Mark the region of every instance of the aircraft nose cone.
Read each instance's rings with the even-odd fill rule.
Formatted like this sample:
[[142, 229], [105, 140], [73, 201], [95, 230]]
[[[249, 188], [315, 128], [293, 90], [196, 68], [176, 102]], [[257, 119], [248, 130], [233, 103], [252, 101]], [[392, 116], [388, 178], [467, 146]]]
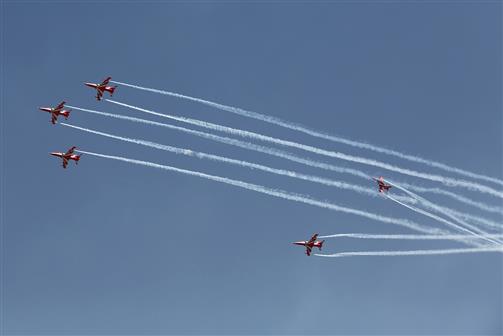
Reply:
[[83, 83], [87, 86], [90, 87], [94, 87], [94, 84], [92, 83]]

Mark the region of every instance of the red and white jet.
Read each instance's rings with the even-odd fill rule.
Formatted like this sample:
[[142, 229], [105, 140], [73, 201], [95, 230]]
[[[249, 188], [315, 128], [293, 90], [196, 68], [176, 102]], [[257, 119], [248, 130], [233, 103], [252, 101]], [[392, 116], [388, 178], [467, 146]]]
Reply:
[[390, 188], [392, 188], [392, 186], [386, 183], [385, 182], [382, 176], [378, 179], [377, 178], [373, 178], [378, 184], [379, 192], [381, 193], [389, 191]]
[[43, 111], [51, 113], [51, 120], [52, 124], [55, 124], [59, 115], [63, 115], [66, 120], [69, 116], [71, 110], [65, 110], [64, 107], [65, 101], [62, 101], [60, 104], [55, 107], [51, 108], [52, 107], [39, 107], [40, 110]]
[[96, 89], [97, 91], [96, 99], [99, 101], [101, 100], [105, 91], [109, 92], [111, 97], [112, 96], [117, 86], [107, 86], [111, 78], [112, 77], [107, 77], [101, 84], [89, 83], [85, 83], [86, 86]]
[[318, 236], [318, 234], [314, 234], [310, 240], [309, 241], [305, 241], [293, 242], [293, 244], [298, 245], [305, 246], [307, 256], [310, 256], [311, 252], [313, 247], [318, 247], [320, 251], [324, 242], [324, 240], [318, 241], [316, 240]]
[[63, 160], [62, 164], [63, 168], [66, 168], [68, 164], [69, 160], [74, 160], [77, 165], [80, 159], [81, 155], [77, 155], [73, 153], [76, 148], [77, 147], [73, 146], [66, 153], [58, 152], [51, 152], [50, 154], [54, 156], [59, 157]]

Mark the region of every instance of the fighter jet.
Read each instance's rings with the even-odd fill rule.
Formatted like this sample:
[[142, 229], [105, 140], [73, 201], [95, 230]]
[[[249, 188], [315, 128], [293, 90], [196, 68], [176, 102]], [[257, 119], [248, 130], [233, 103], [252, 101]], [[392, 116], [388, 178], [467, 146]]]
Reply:
[[51, 120], [52, 124], [55, 124], [59, 115], [63, 115], [66, 120], [69, 116], [71, 110], [65, 110], [64, 107], [65, 101], [62, 101], [60, 104], [55, 107], [39, 107], [39, 110], [51, 113]]
[[377, 178], [373, 178], [378, 184], [379, 192], [381, 193], [389, 191], [390, 188], [392, 188], [392, 186], [386, 183], [385, 182], [382, 176], [378, 179]]
[[305, 246], [306, 250], [306, 255], [309, 256], [310, 256], [311, 252], [313, 247], [318, 247], [320, 251], [324, 242], [324, 240], [318, 241], [316, 240], [318, 236], [318, 234], [314, 234], [310, 240], [308, 241], [303, 241], [293, 242], [293, 244], [298, 245]]
[[59, 157], [63, 160], [62, 165], [65, 170], [68, 164], [69, 160], [74, 160], [77, 165], [80, 159], [81, 155], [77, 155], [73, 153], [76, 148], [77, 147], [73, 146], [65, 153], [61, 152], [52, 152], [49, 154], [54, 156]]
[[99, 101], [101, 100], [105, 91], [109, 92], [111, 97], [112, 96], [117, 86], [107, 86], [111, 78], [112, 77], [107, 77], [101, 84], [91, 83], [85, 83], [86, 86], [96, 89], [97, 91], [96, 99]]

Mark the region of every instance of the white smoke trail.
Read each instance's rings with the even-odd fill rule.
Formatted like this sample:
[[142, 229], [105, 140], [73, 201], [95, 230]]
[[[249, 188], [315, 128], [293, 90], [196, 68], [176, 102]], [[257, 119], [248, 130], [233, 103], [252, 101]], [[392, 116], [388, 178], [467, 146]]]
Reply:
[[194, 130], [168, 124], [132, 117], [114, 114], [93, 110], [67, 105], [67, 107], [77, 110], [98, 115], [150, 125], [163, 127], [174, 130], [197, 136], [214, 141], [243, 148], [278, 157], [291, 161], [313, 167], [336, 172], [348, 174], [369, 180], [372, 180], [370, 176], [361, 171], [354, 169], [336, 166], [334, 165], [312, 160], [307, 158], [303, 158], [274, 148], [257, 145], [252, 143], [226, 137], [219, 136], [209, 133]]
[[295, 148], [325, 156], [376, 167], [403, 174], [441, 183], [445, 185], [461, 187], [466, 188], [470, 190], [488, 194], [496, 197], [503, 198], [503, 192], [481, 184], [464, 180], [455, 179], [438, 175], [430, 174], [399, 167], [383, 162], [367, 158], [354, 156], [338, 152], [326, 150], [307, 145], [301, 144], [296, 142], [284, 140], [256, 133], [215, 124], [194, 119], [168, 115], [112, 100], [106, 98], [106, 101], [143, 112], [171, 119], [201, 127], [213, 130], [272, 143], [279, 145]]
[[351, 140], [344, 138], [335, 136], [308, 128], [303, 126], [274, 117], [265, 115], [235, 107], [221, 104], [193, 97], [172, 92], [144, 87], [117, 81], [113, 81], [114, 83], [125, 86], [170, 96], [200, 103], [225, 111], [237, 114], [243, 116], [263, 121], [323, 139], [377, 152], [380, 153], [398, 157], [410, 161], [424, 164], [450, 172], [460, 174], [468, 177], [487, 181], [503, 185], [502, 180], [471, 172], [454, 167], [438, 162], [407, 154], [362, 142]]
[[[368, 175], [358, 170], [340, 167], [296, 156], [286, 152], [267, 147], [256, 145], [251, 143], [198, 131], [193, 130], [167, 124], [126, 116], [118, 115], [72, 106], [68, 106], [68, 107], [85, 112], [91, 113], [114, 118], [163, 127], [184, 132], [211, 140], [267, 154], [283, 158], [288, 160], [306, 165], [340, 173], [345, 173], [369, 180], [372, 179]], [[494, 222], [489, 220], [468, 214], [461, 213], [451, 210], [451, 212], [457, 216], [470, 220], [476, 221], [492, 228], [500, 228], [500, 224]]]
[[[294, 162], [317, 168], [355, 176], [371, 181], [371, 177], [365, 173], [355, 169], [337, 166], [330, 164], [312, 160], [307, 158], [303, 158], [274, 148], [257, 145], [252, 143], [226, 137], [219, 136], [209, 133], [194, 130], [172, 125], [138, 118], [114, 114], [67, 105], [68, 107], [76, 110], [108, 117], [156, 126], [164, 127], [170, 129], [201, 137], [206, 139], [251, 150], [285, 159]], [[451, 212], [456, 215], [471, 220], [477, 221], [487, 226], [496, 227], [500, 225], [486, 219], [467, 214]]]
[[448, 211], [452, 213], [454, 215], [469, 221], [483, 225], [494, 230], [502, 231], [503, 229], [503, 224], [502, 222], [498, 223], [488, 219], [480, 217], [466, 213], [460, 212], [449, 208], [443, 207], [444, 211]]
[[484, 247], [480, 248], [475, 248], [453, 249], [420, 250], [402, 251], [372, 251], [350, 252], [344, 252], [333, 254], [328, 255], [324, 254], [314, 254], [315, 256], [324, 257], [340, 257], [363, 256], [410, 256], [433, 255], [444, 255], [453, 254], [472, 253], [495, 252], [503, 252], [503, 247]]
[[[68, 127], [114, 139], [158, 149], [178, 154], [194, 157], [201, 159], [205, 159], [237, 165], [243, 167], [260, 170], [271, 173], [290, 177], [317, 183], [333, 187], [349, 190], [370, 196], [377, 197], [381, 196], [373, 189], [357, 185], [350, 184], [336, 180], [328, 179], [316, 176], [308, 175], [288, 170], [274, 168], [241, 160], [237, 160], [225, 157], [175, 147], [144, 140], [128, 138], [77, 126], [63, 122], [59, 124]], [[404, 202], [410, 202], [415, 199], [410, 197], [396, 196]]]
[[[106, 137], [150, 147], [178, 154], [196, 157], [202, 159], [206, 159], [233, 164], [253, 169], [257, 169], [268, 172], [323, 184], [328, 186], [332, 186], [353, 191], [372, 196], [379, 196], [376, 192], [364, 187], [349, 184], [337, 181], [299, 173], [291, 171], [273, 168], [244, 161], [236, 160], [224, 157], [194, 151], [187, 149], [183, 149], [171, 146], [164, 145], [148, 141], [118, 136], [103, 132], [77, 126], [66, 123], [60, 123], [60, 125], [65, 126]], [[410, 202], [411, 198], [407, 198], [396, 196], [394, 197], [398, 199]]]
[[449, 221], [426, 211], [406, 204], [396, 199], [389, 195], [386, 195], [386, 197], [399, 204], [411, 210], [429, 217], [434, 219], [447, 225], [459, 231], [463, 231], [467, 233], [471, 234], [479, 238], [490, 242], [494, 244], [501, 245], [503, 245], [501, 243], [493, 240], [489, 238], [485, 238], [479, 234]]
[[[464, 239], [468, 240], [473, 239], [480, 239], [472, 235], [423, 235], [401, 234], [375, 234], [353, 233], [344, 233], [342, 234], [338, 234], [322, 236], [317, 237], [320, 239], [335, 238], [345, 238], [368, 239], [398, 240], [457, 240]], [[503, 237], [503, 234], [488, 234], [484, 237], [491, 238], [499, 238]]]
[[438, 188], [429, 188], [416, 186], [404, 183], [399, 183], [403, 187], [417, 192], [424, 193], [433, 193], [450, 197], [458, 201], [478, 208], [485, 211], [494, 213], [503, 214], [503, 208], [498, 206], [491, 206], [481, 202], [475, 201], [469, 198], [456, 194], [455, 193]]
[[[482, 225], [488, 228], [501, 231], [503, 228], [503, 223], [499, 223], [488, 219], [467, 213], [461, 212], [447, 207], [441, 206], [437, 206], [442, 212], [440, 213], [448, 212], [453, 215], [457, 217], [473, 223], [478, 225]], [[416, 204], [421, 203], [415, 199], [411, 204]]]
[[88, 155], [115, 160], [146, 166], [203, 178], [227, 184], [261, 193], [280, 198], [316, 206], [327, 209], [355, 215], [385, 223], [393, 224], [401, 226], [424, 233], [435, 234], [449, 234], [444, 230], [427, 227], [405, 219], [395, 218], [374, 214], [369, 212], [342, 206], [332, 203], [317, 200], [305, 195], [296, 194], [277, 189], [268, 188], [264, 186], [249, 183], [241, 181], [203, 173], [195, 171], [182, 169], [171, 166], [163, 165], [145, 161], [138, 160], [117, 156], [108, 155], [79, 150], [78, 152]]
[[[450, 211], [449, 211], [443, 207], [441, 207], [418, 195], [397, 184], [387, 181], [392, 185], [402, 191], [406, 193], [410, 196], [414, 198], [425, 206], [430, 209], [446, 216], [462, 225], [466, 228], [470, 229], [472, 232], [476, 232], [481, 235], [488, 234], [480, 229], [464, 221], [456, 216]], [[503, 245], [503, 242], [496, 240], [490, 240], [496, 242]]]

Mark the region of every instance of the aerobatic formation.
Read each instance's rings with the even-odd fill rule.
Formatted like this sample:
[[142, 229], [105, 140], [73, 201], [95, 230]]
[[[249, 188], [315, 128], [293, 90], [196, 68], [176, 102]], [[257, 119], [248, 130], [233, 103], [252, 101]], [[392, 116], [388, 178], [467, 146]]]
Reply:
[[[335, 136], [270, 116], [202, 99], [167, 91], [114, 81], [109, 76], [99, 84], [83, 83], [96, 90], [96, 100], [108, 102], [147, 114], [161, 117], [226, 135], [226, 136], [160, 122], [72, 106], [66, 109], [64, 100], [55, 107], [39, 107], [39, 110], [50, 113], [52, 124], [57, 124], [59, 115], [68, 119], [72, 110], [178, 131], [213, 141], [277, 157], [311, 167], [360, 178], [366, 181], [363, 186], [340, 180], [301, 173], [296, 171], [272, 167], [252, 162], [160, 144], [146, 140], [125, 137], [66, 123], [58, 123], [63, 126], [111, 139], [205, 160], [211, 160], [342, 189], [367, 196], [385, 198], [429, 220], [430, 225], [403, 218], [390, 217], [364, 210], [316, 199], [309, 195], [304, 195], [220, 176], [129, 158], [79, 150], [74, 145], [65, 152], [51, 152], [50, 155], [60, 158], [65, 170], [72, 159], [77, 165], [82, 154], [98, 158], [113, 160], [199, 177], [280, 198], [345, 213], [380, 222], [397, 225], [420, 234], [394, 234], [340, 233], [322, 236], [315, 234], [307, 241], [297, 241], [292, 244], [303, 246], [307, 257], [311, 255], [314, 248], [322, 249], [325, 239], [337, 238], [413, 240], [445, 240], [466, 245], [458, 248], [385, 251], [347, 251], [330, 254], [313, 254], [324, 257], [440, 255], [491, 252], [503, 252], [503, 207], [477, 200], [477, 193], [498, 199], [500, 205], [503, 198], [503, 180], [468, 171], [431, 160], [366, 143]], [[383, 157], [387, 155], [406, 162], [425, 165], [428, 169], [435, 169], [445, 174], [414, 170], [385, 162], [341, 152], [328, 150], [249, 131], [199, 120], [157, 112], [110, 99], [103, 99], [105, 91], [112, 97], [118, 85], [164, 95], [203, 104], [219, 110], [258, 120], [327, 141], [378, 153]], [[401, 176], [396, 179], [417, 178], [437, 185], [433, 187], [425, 187], [408, 183], [398, 183], [382, 177], [376, 178], [359, 169], [340, 166], [309, 158], [267, 145], [268, 143], [312, 153], [325, 157], [380, 169]], [[462, 211], [438, 204], [426, 199], [425, 194], [432, 194], [438, 197], [447, 197], [462, 204]], [[473, 214], [468, 207], [475, 209], [481, 214]], [[377, 184], [376, 188], [369, 185], [374, 180]], [[433, 226], [432, 222], [443, 225], [443, 227]], [[490, 215], [498, 217], [495, 221]]]

